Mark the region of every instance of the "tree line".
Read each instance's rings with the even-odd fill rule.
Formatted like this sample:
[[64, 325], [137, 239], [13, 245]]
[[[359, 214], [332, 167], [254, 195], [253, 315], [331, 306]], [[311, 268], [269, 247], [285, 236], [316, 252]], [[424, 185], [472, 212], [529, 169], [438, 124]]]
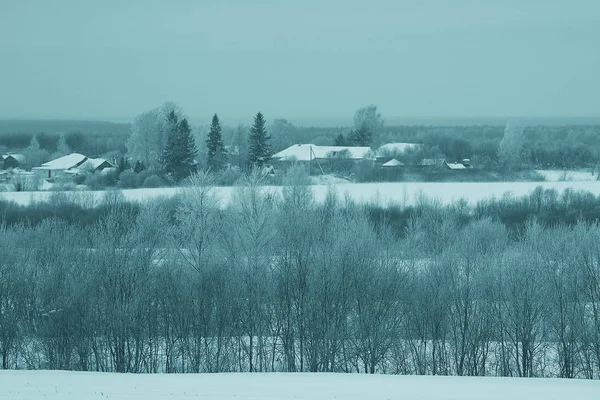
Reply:
[[[166, 102], [163, 106], [140, 114], [133, 123], [131, 135], [128, 140], [128, 158], [140, 165], [140, 169], [148, 169], [155, 172], [161, 173], [173, 182], [180, 182], [199, 170], [200, 162], [197, 158], [199, 152], [197, 146], [198, 141], [182, 111], [176, 104]], [[270, 137], [266, 128], [266, 121], [262, 113], [258, 112], [255, 116], [253, 125], [248, 137], [247, 167], [252, 168], [260, 168], [269, 162], [271, 154], [269, 142]], [[211, 125], [205, 141], [206, 145], [206, 159], [202, 160], [205, 167], [213, 172], [219, 172], [226, 168], [228, 163], [228, 152], [223, 140], [220, 121], [216, 113], [212, 119]]]
[[[132, 372], [311, 371], [456, 375], [600, 377], [600, 225], [580, 218], [568, 223], [538, 222], [531, 218], [522, 226], [512, 227], [476, 208], [458, 202], [446, 207], [422, 198], [400, 233], [385, 214], [374, 217], [368, 208], [341, 198], [332, 190], [322, 204], [315, 201], [305, 172], [296, 168], [287, 173], [280, 197], [266, 192], [257, 173], [246, 176], [237, 187], [230, 204], [223, 208], [209, 173], [192, 174], [189, 190], [182, 192], [175, 206], [159, 201], [137, 204], [124, 202], [116, 191], [103, 199], [104, 212], [87, 225], [49, 217], [36, 224], [16, 223], [3, 225], [0, 233], [0, 355], [2, 368], [55, 369]], [[573, 192], [557, 199], [543, 191], [528, 198], [528, 203], [543, 210], [579, 200]]]

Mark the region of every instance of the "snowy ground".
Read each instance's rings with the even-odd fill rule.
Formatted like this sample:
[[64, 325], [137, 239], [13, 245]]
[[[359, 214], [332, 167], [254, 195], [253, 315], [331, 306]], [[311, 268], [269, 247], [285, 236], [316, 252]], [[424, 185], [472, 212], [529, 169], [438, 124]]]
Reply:
[[[401, 204], [413, 204], [423, 196], [432, 199], [436, 199], [445, 204], [464, 198], [472, 205], [480, 200], [492, 197], [498, 198], [509, 192], [515, 196], [522, 196], [530, 193], [538, 186], [548, 189], [555, 189], [560, 193], [569, 188], [588, 191], [597, 196], [600, 195], [600, 181], [568, 181], [564, 182], [494, 182], [490, 183], [466, 182], [430, 183], [426, 182], [343, 184], [332, 185], [341, 196], [347, 195], [359, 202], [377, 202], [383, 205], [393, 202]], [[127, 200], [144, 201], [163, 196], [170, 197], [182, 190], [181, 188], [160, 188], [156, 189], [130, 189], [121, 191]], [[28, 204], [32, 202], [48, 200], [51, 196], [61, 192], [41, 192], [0, 192], [0, 199], [4, 198], [22, 205]], [[73, 199], [84, 199], [88, 205], [90, 197], [100, 202], [105, 192], [99, 191], [95, 192], [78, 191], [74, 192], [64, 192]], [[234, 187], [216, 187], [215, 189], [223, 204], [227, 204], [231, 200]], [[312, 187], [316, 201], [324, 201], [329, 185], [313, 185]], [[265, 191], [273, 193], [281, 193], [281, 187], [265, 187]]]
[[596, 181], [598, 176], [598, 171], [593, 175], [589, 169], [587, 170], [538, 170], [534, 171], [544, 176], [545, 180], [550, 182], [565, 181]]
[[77, 400], [81, 399], [144, 400], [166, 400], [195, 398], [224, 400], [229, 399], [247, 400], [270, 399], [274, 400], [297, 399], [384, 400], [403, 399], [408, 400], [491, 399], [529, 400], [533, 399], [548, 400], [576, 399], [581, 400], [600, 399], [600, 381], [549, 379], [483, 378], [379, 375], [284, 373], [260, 374], [229, 374], [143, 375], [50, 371], [0, 371], [0, 399], [23, 400], [52, 399]]

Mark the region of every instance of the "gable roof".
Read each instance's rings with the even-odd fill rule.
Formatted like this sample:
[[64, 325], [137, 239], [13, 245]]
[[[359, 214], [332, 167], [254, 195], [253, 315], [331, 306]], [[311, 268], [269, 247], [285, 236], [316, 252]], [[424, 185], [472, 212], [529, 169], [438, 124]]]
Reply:
[[106, 163], [105, 168], [110, 167], [114, 167], [114, 165], [105, 159], [103, 158], [88, 158], [85, 162], [81, 164], [79, 168], [81, 169], [90, 168], [94, 170], [95, 170], [102, 166]]
[[351, 159], [362, 159], [369, 153], [370, 147], [335, 146], [319, 146], [312, 144], [296, 144], [273, 155], [272, 158], [287, 161], [295, 160], [300, 161], [309, 161], [312, 159], [324, 159], [347, 150]]
[[395, 167], [404, 165], [403, 163], [395, 159], [392, 159], [382, 165], [382, 167]]
[[19, 162], [19, 163], [23, 163], [26, 161], [26, 157], [24, 155], [20, 154], [12, 154], [14, 153], [2, 155], [2, 160], [7, 160], [8, 158], [12, 158]]
[[77, 153], [73, 153], [48, 162], [43, 164], [39, 167], [35, 167], [32, 169], [45, 170], [66, 170], [77, 167], [85, 162], [88, 158], [81, 154]]
[[460, 163], [450, 163], [446, 162], [447, 167], [452, 170], [459, 170], [466, 169], [465, 165], [464, 165]]

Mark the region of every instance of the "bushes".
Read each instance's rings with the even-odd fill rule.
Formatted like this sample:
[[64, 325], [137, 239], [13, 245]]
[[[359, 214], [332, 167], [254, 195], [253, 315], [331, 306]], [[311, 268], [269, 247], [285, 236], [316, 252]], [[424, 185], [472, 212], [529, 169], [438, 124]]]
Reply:
[[123, 188], [134, 188], [138, 187], [138, 174], [136, 173], [132, 170], [124, 170], [119, 176], [119, 178], [118, 187]]
[[242, 176], [242, 172], [233, 168], [229, 168], [217, 174], [216, 180], [218, 185], [225, 186], [231, 186], [235, 184]]
[[143, 187], [146, 188], [156, 188], [165, 186], [165, 184], [164, 180], [157, 175], [152, 175], [145, 179], [143, 183]]

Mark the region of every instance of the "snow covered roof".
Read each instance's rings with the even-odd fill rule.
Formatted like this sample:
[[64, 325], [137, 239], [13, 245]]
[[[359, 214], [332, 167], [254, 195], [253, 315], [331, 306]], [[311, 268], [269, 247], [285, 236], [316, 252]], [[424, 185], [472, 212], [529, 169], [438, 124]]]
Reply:
[[272, 158], [287, 161], [293, 160], [302, 161], [309, 161], [312, 159], [324, 159], [346, 150], [348, 151], [351, 159], [363, 159], [369, 152], [371, 147], [359, 147], [337, 146], [319, 146], [312, 144], [296, 144], [273, 155]]
[[90, 169], [95, 170], [102, 166], [104, 163], [109, 164], [105, 167], [114, 167], [112, 164], [105, 159], [101, 158], [88, 158], [85, 162], [81, 164], [80, 169]]
[[26, 161], [26, 157], [24, 155], [20, 154], [14, 154], [10, 153], [12, 154], [6, 154], [2, 155], [2, 159], [5, 160], [11, 157], [21, 163], [25, 162]]
[[382, 165], [384, 167], [395, 167], [405, 165], [399, 161], [395, 159], [392, 159]]
[[39, 167], [35, 167], [32, 169], [45, 170], [66, 170], [77, 167], [85, 162], [88, 158], [82, 154], [76, 153], [72, 153], [72, 154], [65, 156], [59, 158], [48, 162], [43, 164]]
[[466, 168], [463, 164], [457, 163], [450, 163], [446, 162], [446, 166], [447, 165], [449, 169], [455, 170], [459, 170], [466, 169]]
[[420, 144], [412, 143], [388, 143], [383, 145], [377, 149], [376, 154], [377, 157], [381, 157], [391, 153], [400, 153], [405, 151], [408, 149], [415, 148], [420, 146]]

